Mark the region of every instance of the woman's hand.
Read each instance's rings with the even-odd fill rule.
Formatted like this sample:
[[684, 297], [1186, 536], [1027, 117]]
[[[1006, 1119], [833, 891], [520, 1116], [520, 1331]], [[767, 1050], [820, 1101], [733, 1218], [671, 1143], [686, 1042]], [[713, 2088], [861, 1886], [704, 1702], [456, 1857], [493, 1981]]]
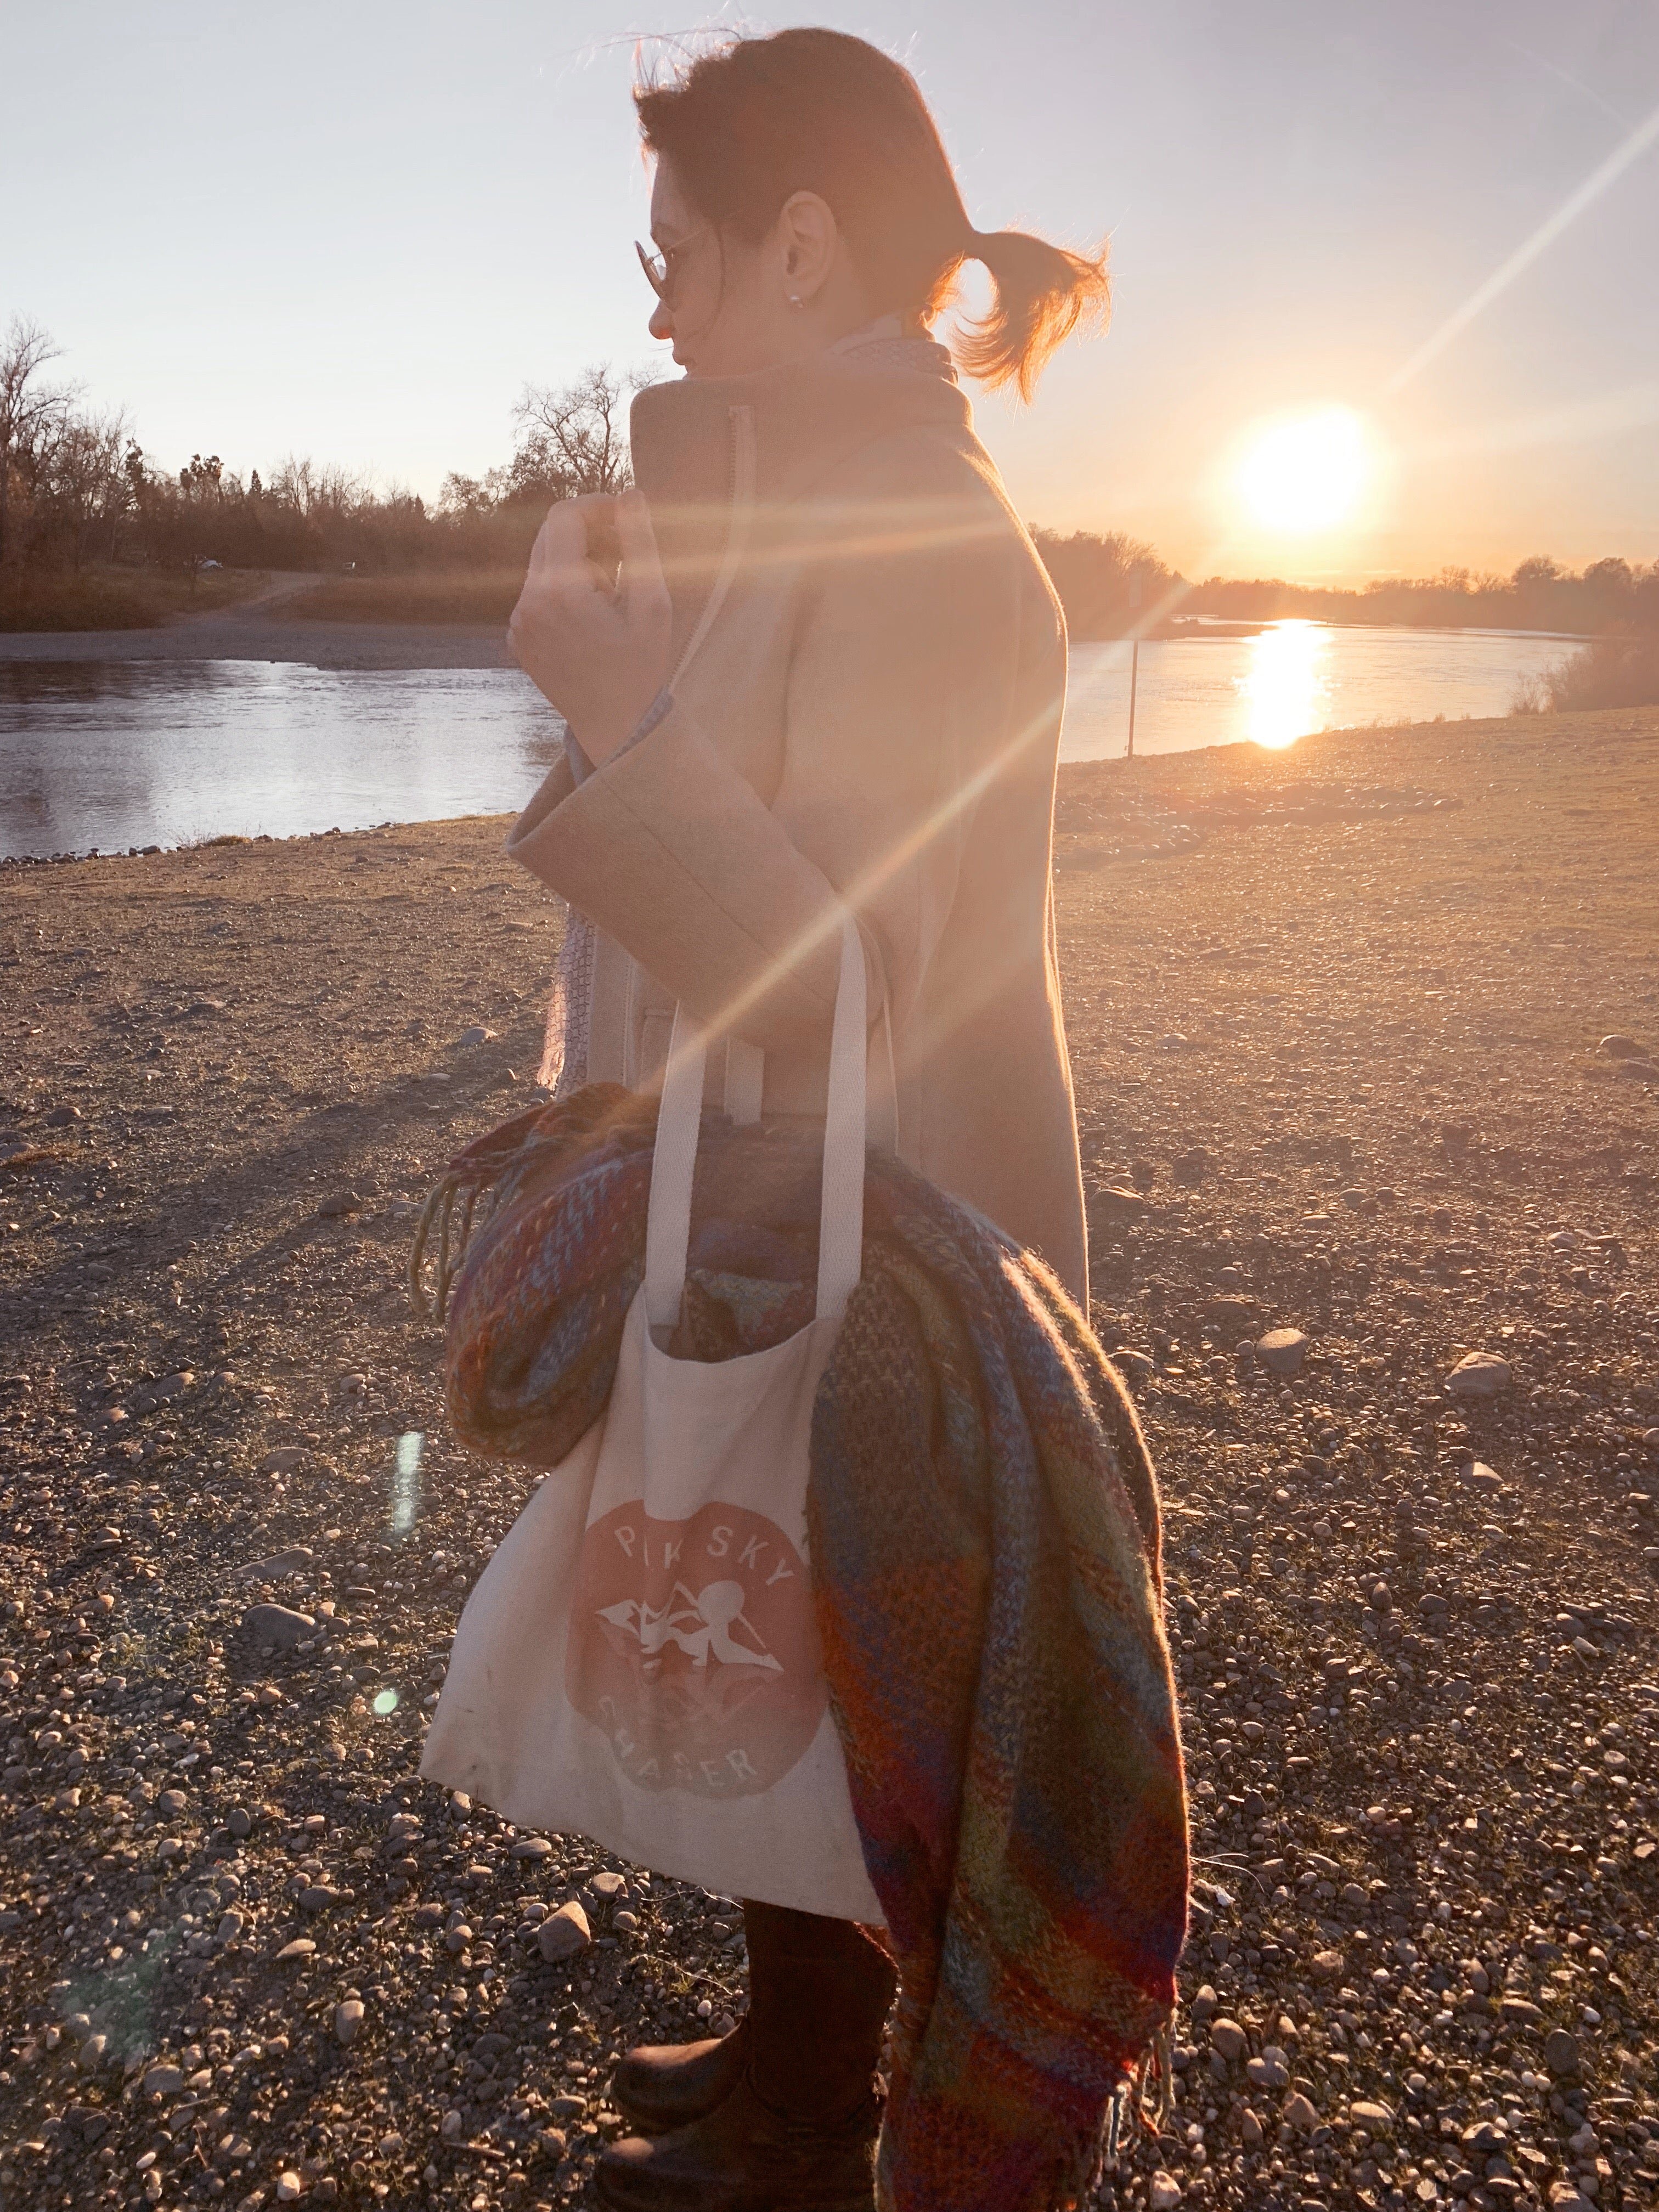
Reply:
[[[554, 503], [535, 541], [525, 583], [508, 626], [509, 642], [520, 664], [566, 720], [588, 758], [597, 765], [621, 747], [670, 677], [671, 605], [645, 500], [636, 489], [614, 499], [593, 495]], [[597, 544], [610, 525], [622, 556], [615, 588], [590, 554], [590, 529]]]

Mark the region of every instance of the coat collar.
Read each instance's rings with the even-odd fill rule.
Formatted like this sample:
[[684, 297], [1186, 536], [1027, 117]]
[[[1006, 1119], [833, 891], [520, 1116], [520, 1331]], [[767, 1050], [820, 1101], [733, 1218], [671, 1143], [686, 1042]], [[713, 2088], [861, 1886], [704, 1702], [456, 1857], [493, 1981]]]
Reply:
[[629, 424], [635, 478], [652, 505], [690, 513], [717, 508], [723, 516], [730, 502], [731, 419], [734, 410], [748, 409], [753, 429], [756, 498], [763, 502], [788, 501], [848, 455], [892, 433], [925, 426], [970, 434], [972, 410], [950, 372], [949, 356], [938, 347], [939, 369], [894, 363], [890, 347], [835, 349], [738, 378], [683, 379], [647, 386], [634, 400]]

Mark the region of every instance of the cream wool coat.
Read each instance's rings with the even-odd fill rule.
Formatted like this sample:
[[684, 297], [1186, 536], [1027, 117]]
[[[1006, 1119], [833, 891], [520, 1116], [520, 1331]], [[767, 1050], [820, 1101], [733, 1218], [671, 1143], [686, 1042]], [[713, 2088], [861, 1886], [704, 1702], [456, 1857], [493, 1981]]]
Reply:
[[[1043, 1256], [1087, 1311], [1087, 1260], [1078, 1140], [1055, 956], [1051, 871], [1054, 786], [1066, 671], [1064, 623], [1050, 585], [948, 374], [830, 353], [739, 379], [677, 380], [641, 392], [632, 410], [633, 466], [652, 512], [676, 612], [672, 705], [655, 726], [577, 785], [568, 762], [555, 767], [509, 836], [507, 851], [597, 925], [587, 1075], [643, 1088], [659, 1076], [677, 1000], [722, 1036], [762, 1048], [766, 1116], [823, 1116], [843, 902], [861, 923], [874, 1007], [885, 999], [895, 1042], [898, 1152], [910, 1165]], [[711, 1052], [710, 1104], [720, 1104], [720, 1052]]]

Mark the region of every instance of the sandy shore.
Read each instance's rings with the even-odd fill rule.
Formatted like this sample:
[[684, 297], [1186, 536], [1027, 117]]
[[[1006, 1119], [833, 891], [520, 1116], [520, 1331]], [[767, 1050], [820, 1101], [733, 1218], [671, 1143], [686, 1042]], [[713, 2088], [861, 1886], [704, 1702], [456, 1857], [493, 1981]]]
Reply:
[[[1659, 1077], [1608, 1035], [1659, 1048], [1659, 712], [1366, 732], [1063, 771], [1057, 893], [1101, 1330], [1122, 1348], [1159, 1464], [1200, 1875], [1175, 2044], [1178, 2101], [1161, 2140], [1139, 2142], [1103, 2203], [1147, 2208], [1158, 2171], [1194, 2206], [1651, 2205], [1659, 2189]], [[522, 1474], [465, 1460], [445, 1437], [434, 1331], [410, 1315], [402, 1276], [417, 1202], [447, 1157], [526, 1099], [557, 918], [500, 856], [501, 823], [477, 821], [0, 871], [0, 1693], [9, 1751], [0, 1813], [0, 1922], [12, 1960], [0, 2182], [7, 2207], [118, 2201], [147, 2152], [166, 2204], [270, 2202], [291, 2172], [307, 2199], [527, 2208], [583, 2202], [616, 2051], [735, 2010], [742, 1980], [729, 1907], [561, 1838], [534, 1856], [498, 1821], [415, 1778], [422, 1723], [465, 1588], [525, 1499]], [[603, 1942], [565, 1965], [542, 1960], [538, 1917], [580, 1896]], [[270, 1651], [244, 1623], [256, 1600], [310, 1615], [295, 1649]], [[1470, 1352], [1506, 1363], [1494, 1397], [1464, 1397], [1447, 1380]], [[417, 1509], [396, 1474], [400, 1437], [424, 1436]], [[1304, 1333], [1279, 1372], [1251, 1348], [1272, 1328]]]

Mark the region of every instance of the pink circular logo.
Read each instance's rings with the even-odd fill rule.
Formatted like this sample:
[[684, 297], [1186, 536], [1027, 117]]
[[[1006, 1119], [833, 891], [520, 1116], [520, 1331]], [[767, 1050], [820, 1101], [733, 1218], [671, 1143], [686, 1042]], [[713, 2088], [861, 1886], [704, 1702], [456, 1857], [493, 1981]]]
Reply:
[[827, 1703], [806, 1567], [793, 1544], [772, 1520], [744, 1508], [713, 1503], [684, 1521], [656, 1520], [637, 1503], [615, 1508], [586, 1528], [572, 1604], [566, 1658], [566, 1691], [574, 1707], [605, 1733], [623, 1771], [638, 1786], [719, 1799], [757, 1794], [772, 1787], [801, 1759], [818, 1729]]

